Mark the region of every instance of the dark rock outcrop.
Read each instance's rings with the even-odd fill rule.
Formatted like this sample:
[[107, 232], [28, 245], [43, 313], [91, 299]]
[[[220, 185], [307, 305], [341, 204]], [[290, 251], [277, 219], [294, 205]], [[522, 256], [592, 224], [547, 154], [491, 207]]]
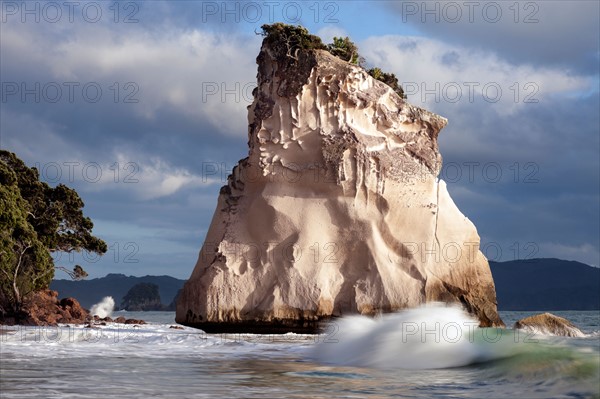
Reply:
[[90, 327], [101, 326], [105, 326], [109, 323], [125, 324], [130, 325], [134, 324], [139, 325], [148, 324], [144, 320], [138, 319], [128, 319], [122, 316], [120, 316], [114, 319], [110, 317], [101, 318], [95, 314], [91, 319], [88, 317], [88, 322]]

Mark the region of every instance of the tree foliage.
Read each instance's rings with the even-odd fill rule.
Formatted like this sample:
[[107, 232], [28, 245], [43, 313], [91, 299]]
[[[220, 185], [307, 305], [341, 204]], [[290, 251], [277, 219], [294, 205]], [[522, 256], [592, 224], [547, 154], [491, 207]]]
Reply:
[[2, 313], [7, 312], [19, 313], [23, 300], [29, 293], [48, 286], [54, 275], [53, 263], [50, 254], [27, 219], [28, 204], [21, 196], [17, 183], [17, 175], [4, 163], [0, 162], [0, 303]]
[[333, 37], [333, 43], [327, 44], [327, 50], [332, 54], [343, 60], [352, 63], [350, 64], [360, 65], [364, 62], [363, 58], [359, 56], [358, 49], [355, 43], [350, 40], [349, 37], [342, 38], [340, 37]]
[[74, 280], [80, 280], [84, 279], [88, 277], [88, 273], [79, 265], [75, 265], [73, 269], [71, 270], [61, 266], [55, 266], [55, 268], [65, 272], [66, 273]]
[[[84, 205], [76, 191], [63, 185], [53, 188], [39, 180], [39, 174], [36, 168], [29, 168], [13, 153], [0, 149], [0, 289], [0, 305], [5, 310], [15, 312], [19, 311], [26, 296], [30, 293], [47, 287], [54, 276], [55, 267], [50, 254], [55, 251], [78, 252], [83, 250], [100, 254], [106, 253], [107, 246], [104, 241], [92, 235], [93, 224], [90, 218], [84, 216], [82, 209]], [[88, 274], [78, 265], [71, 271], [59, 266], [58, 268], [65, 271], [75, 279], [84, 278]]]
[[261, 33], [265, 38], [266, 42], [278, 53], [294, 59], [298, 59], [298, 52], [302, 50], [306, 50], [327, 49], [318, 36], [310, 34], [307, 29], [299, 25], [295, 26], [281, 23], [275, 23], [270, 25], [266, 24], [261, 26], [262, 31]]
[[407, 97], [402, 87], [399, 83], [397, 77], [392, 73], [388, 73], [382, 72], [381, 68], [372, 68], [367, 71], [369, 75], [376, 79], [381, 81], [389, 86], [398, 94], [401, 98], [406, 99]]
[[3, 162], [16, 173], [17, 185], [23, 198], [28, 204], [27, 220], [35, 230], [43, 244], [52, 252], [59, 251], [68, 252], [85, 250], [91, 252], [102, 254], [108, 250], [105, 242], [91, 234], [93, 224], [90, 218], [83, 215], [84, 204], [76, 191], [62, 184], [52, 188], [46, 183], [39, 180], [39, 173], [36, 168], [29, 168], [13, 153], [0, 149], [0, 162]]

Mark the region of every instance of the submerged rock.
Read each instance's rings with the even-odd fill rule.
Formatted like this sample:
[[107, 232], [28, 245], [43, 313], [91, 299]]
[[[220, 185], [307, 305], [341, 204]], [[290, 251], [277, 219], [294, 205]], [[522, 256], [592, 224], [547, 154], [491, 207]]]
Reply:
[[520, 329], [538, 334], [573, 337], [583, 337], [586, 335], [569, 321], [567, 319], [548, 313], [544, 313], [524, 318], [516, 322], [513, 327], [515, 329]]
[[264, 40], [258, 59], [257, 87], [249, 113], [249, 156], [238, 163], [220, 193], [217, 206], [196, 266], [178, 299], [176, 322], [211, 332], [315, 332], [323, 319], [349, 314], [376, 315], [435, 301], [460, 303], [485, 326], [504, 326], [497, 312], [495, 289], [487, 260], [479, 250], [480, 240], [474, 225], [460, 212], [448, 194], [445, 183], [437, 179], [442, 163], [437, 141], [438, 133], [447, 123], [446, 119], [408, 103], [382, 82], [374, 79], [362, 68], [344, 61], [323, 50], [305, 50], [285, 51], [285, 46]]

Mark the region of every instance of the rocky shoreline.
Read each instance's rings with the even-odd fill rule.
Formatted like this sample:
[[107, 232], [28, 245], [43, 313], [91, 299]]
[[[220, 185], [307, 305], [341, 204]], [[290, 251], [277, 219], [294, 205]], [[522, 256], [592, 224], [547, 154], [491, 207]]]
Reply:
[[109, 317], [100, 318], [99, 316], [90, 314], [90, 311], [82, 307], [77, 299], [70, 297], [59, 299], [57, 291], [47, 289], [35, 293], [27, 300], [19, 314], [14, 315], [4, 315], [0, 314], [0, 325], [49, 326], [56, 326], [59, 324], [86, 324], [86, 327], [92, 327], [109, 323], [134, 324], [139, 325], [147, 323], [143, 320], [135, 319], [128, 319], [122, 316], [113, 319]]
[[[147, 324], [144, 320], [127, 318], [123, 316], [113, 318], [109, 316], [105, 317], [90, 314], [89, 310], [83, 308], [75, 298], [70, 297], [58, 299], [58, 292], [47, 289], [34, 294], [27, 302], [19, 317], [0, 317], [0, 325], [14, 326], [18, 325], [27, 326], [56, 326], [60, 324], [71, 324], [84, 325], [84, 328], [99, 328], [110, 323], [129, 325], [142, 325]], [[576, 337], [583, 337], [584, 335], [576, 326], [566, 319], [547, 313], [530, 316], [522, 319], [514, 324], [513, 329], [519, 329], [534, 333], [545, 335]], [[283, 325], [278, 329], [272, 325], [265, 326], [255, 322], [240, 326], [227, 332], [234, 333], [244, 332], [261, 333], [265, 330], [281, 332], [290, 330], [290, 326]], [[203, 325], [206, 333], [222, 332], [222, 326], [212, 326], [209, 322]], [[170, 326], [181, 330], [182, 326]], [[6, 333], [6, 330], [0, 330], [0, 333]], [[302, 331], [306, 328], [297, 330]]]

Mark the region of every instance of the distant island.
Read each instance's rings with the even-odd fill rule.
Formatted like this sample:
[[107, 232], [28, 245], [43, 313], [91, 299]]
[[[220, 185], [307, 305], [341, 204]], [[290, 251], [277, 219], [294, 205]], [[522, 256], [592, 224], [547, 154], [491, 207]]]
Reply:
[[[170, 310], [169, 306], [162, 303], [159, 291], [158, 284], [141, 282], [132, 287], [123, 298], [120, 308], [129, 311], [157, 311]], [[175, 305], [172, 300], [173, 307]]]
[[[499, 310], [508, 311], [583, 310], [600, 310], [600, 269], [579, 262], [548, 258], [549, 259], [536, 259], [501, 262], [489, 262], [495, 283]], [[53, 280], [49, 288], [59, 292], [62, 297], [76, 297], [84, 307], [89, 308], [108, 294], [115, 299], [115, 303], [121, 308], [128, 292], [137, 285], [144, 284], [141, 292], [150, 292], [148, 299], [154, 294], [149, 284], [157, 286], [161, 301], [160, 306], [150, 300], [143, 305], [129, 297], [127, 303], [145, 310], [157, 309], [174, 310], [176, 298], [185, 281], [168, 276], [153, 276], [135, 277], [122, 274], [110, 274], [101, 278], [77, 281], [67, 280]]]
[[[50, 289], [58, 291], [62, 297], [74, 297], [78, 299], [82, 306], [89, 309], [93, 304], [100, 302], [104, 296], [112, 296], [118, 309], [131, 307], [130, 310], [175, 310], [175, 300], [178, 293], [185, 281], [169, 276], [145, 276], [141, 277], [127, 276], [123, 274], [109, 274], [105, 277], [79, 281], [67, 280], [53, 280], [50, 285]], [[157, 286], [159, 302], [155, 301], [156, 296], [151, 285]], [[130, 292], [135, 286], [139, 286], [135, 291]]]

